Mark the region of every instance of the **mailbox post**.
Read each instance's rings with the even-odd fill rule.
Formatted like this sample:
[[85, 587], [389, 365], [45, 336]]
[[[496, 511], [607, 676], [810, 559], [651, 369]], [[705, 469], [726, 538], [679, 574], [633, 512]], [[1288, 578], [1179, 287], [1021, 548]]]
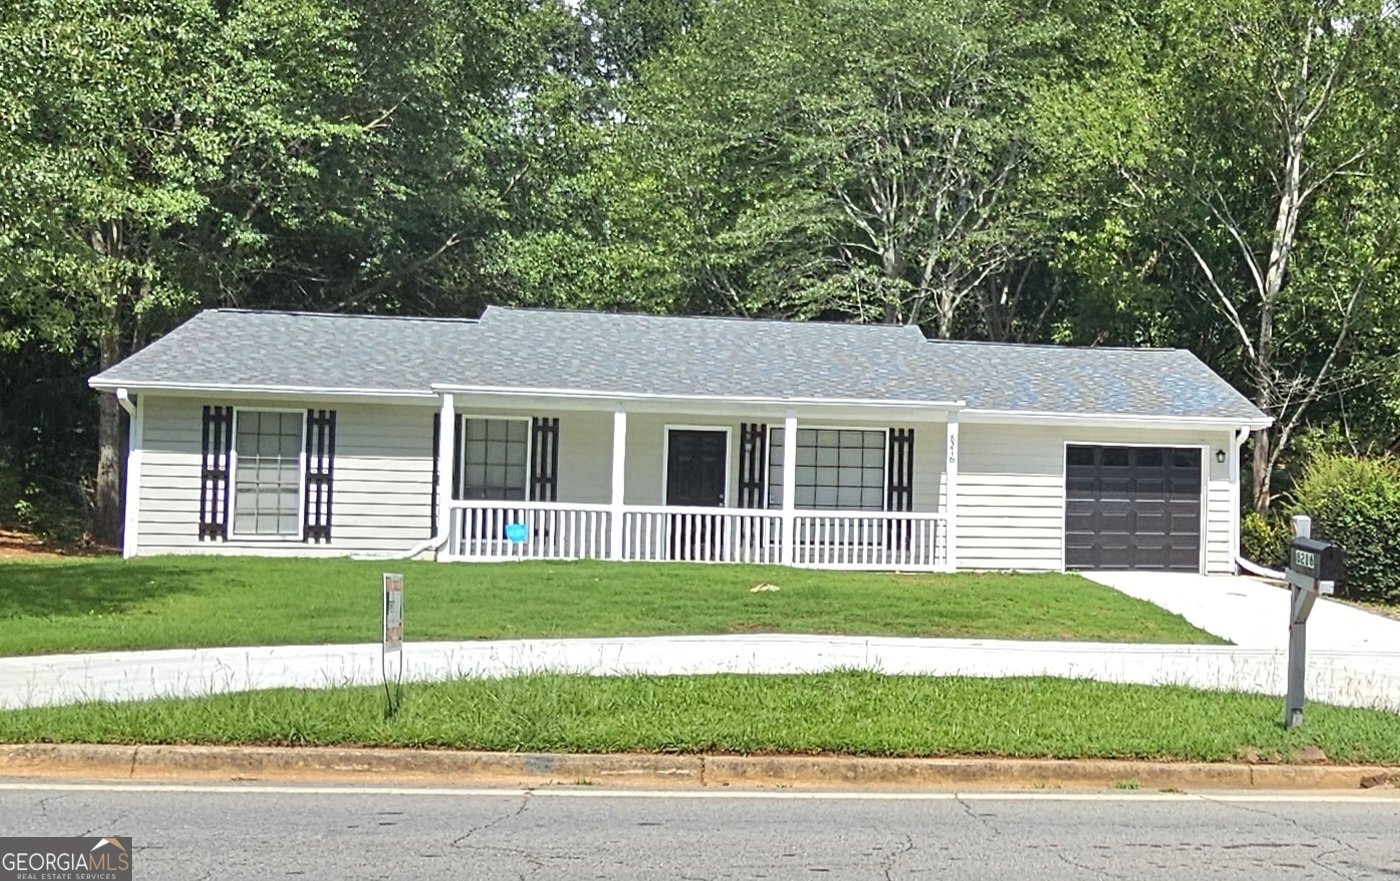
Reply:
[[1330, 543], [1311, 539], [1306, 536], [1307, 529], [1304, 523], [1300, 533], [1292, 542], [1285, 574], [1291, 588], [1288, 681], [1284, 725], [1288, 730], [1300, 727], [1303, 721], [1305, 673], [1306, 625], [1317, 596], [1334, 594], [1336, 583], [1341, 580], [1343, 557], [1341, 549]]

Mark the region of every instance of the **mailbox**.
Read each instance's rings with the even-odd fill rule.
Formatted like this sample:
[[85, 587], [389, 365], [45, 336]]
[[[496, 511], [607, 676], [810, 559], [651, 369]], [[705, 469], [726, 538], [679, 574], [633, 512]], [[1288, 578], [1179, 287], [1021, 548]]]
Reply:
[[1311, 520], [1304, 516], [1295, 517], [1295, 537], [1291, 544], [1285, 578], [1291, 586], [1290, 597], [1291, 622], [1290, 627], [1288, 681], [1284, 724], [1289, 730], [1301, 726], [1303, 720], [1306, 640], [1306, 624], [1318, 596], [1334, 593], [1336, 583], [1341, 580], [1344, 560], [1341, 548], [1328, 542], [1315, 540], [1308, 536]]
[[1342, 579], [1344, 557], [1341, 548], [1329, 542], [1300, 537], [1293, 540], [1290, 549], [1288, 570], [1312, 584], [1299, 584], [1306, 589], [1320, 589], [1324, 593], [1332, 593], [1331, 588]]

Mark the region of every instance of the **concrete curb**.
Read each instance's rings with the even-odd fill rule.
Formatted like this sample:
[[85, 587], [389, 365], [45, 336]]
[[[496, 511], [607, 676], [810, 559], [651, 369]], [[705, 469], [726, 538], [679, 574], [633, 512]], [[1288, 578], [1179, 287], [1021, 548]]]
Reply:
[[609, 787], [702, 787], [840, 789], [862, 788], [918, 790], [1139, 788], [1153, 790], [1351, 790], [1400, 783], [1400, 768], [1380, 766], [1274, 765], [1132, 761], [959, 758], [903, 758], [618, 754], [526, 754], [396, 749], [28, 744], [0, 746], [0, 778], [82, 778], [145, 781], [233, 781], [475, 785], [526, 787], [591, 784]]

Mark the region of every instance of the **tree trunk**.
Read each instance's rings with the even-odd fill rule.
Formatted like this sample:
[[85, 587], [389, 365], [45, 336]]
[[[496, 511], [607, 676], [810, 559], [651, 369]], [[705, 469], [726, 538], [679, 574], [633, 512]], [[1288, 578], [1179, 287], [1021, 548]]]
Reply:
[[1251, 498], [1253, 510], [1261, 516], [1268, 516], [1271, 499], [1271, 468], [1270, 463], [1271, 443], [1270, 428], [1253, 431]]
[[[126, 437], [123, 427], [122, 411], [114, 394], [102, 394], [99, 403], [98, 452], [94, 505], [93, 534], [97, 542], [115, 546], [122, 541], [122, 507], [121, 476]], [[120, 360], [120, 330], [114, 309], [99, 336], [99, 366], [103, 371]]]

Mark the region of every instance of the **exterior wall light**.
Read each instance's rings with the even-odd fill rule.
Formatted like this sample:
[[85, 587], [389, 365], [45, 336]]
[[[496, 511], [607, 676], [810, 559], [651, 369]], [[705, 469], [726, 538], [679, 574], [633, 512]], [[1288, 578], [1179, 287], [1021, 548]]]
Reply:
[[1219, 448], [1215, 453], [1215, 459], [1217, 463], [1222, 464], [1226, 462], [1227, 455], [1225, 450]]

